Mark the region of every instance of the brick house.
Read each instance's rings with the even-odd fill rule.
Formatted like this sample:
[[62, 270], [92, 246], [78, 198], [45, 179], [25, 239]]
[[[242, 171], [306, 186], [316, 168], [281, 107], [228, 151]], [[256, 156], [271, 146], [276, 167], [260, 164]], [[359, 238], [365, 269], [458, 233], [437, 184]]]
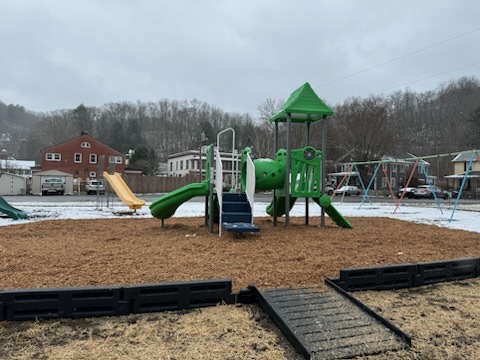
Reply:
[[100, 167], [102, 156], [104, 160], [103, 169], [107, 171], [109, 167], [114, 166], [116, 171], [122, 174], [125, 172], [125, 155], [118, 151], [106, 145], [84, 132], [82, 132], [80, 136], [41, 150], [41, 165], [42, 171], [57, 170], [71, 174], [76, 178], [86, 179], [102, 176]]

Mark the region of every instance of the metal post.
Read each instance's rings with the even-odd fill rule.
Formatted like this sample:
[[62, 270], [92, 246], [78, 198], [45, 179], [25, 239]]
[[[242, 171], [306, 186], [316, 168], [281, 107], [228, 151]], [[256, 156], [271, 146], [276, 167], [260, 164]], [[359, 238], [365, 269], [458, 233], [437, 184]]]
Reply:
[[290, 150], [291, 152], [290, 145], [290, 136], [291, 118], [291, 114], [287, 112], [287, 122], [286, 143], [287, 147], [286, 166], [286, 177], [285, 186], [286, 190], [285, 197], [285, 226], [289, 226], [289, 221], [290, 201], [290, 180], [291, 173], [290, 169], [291, 157]]
[[[276, 189], [273, 189], [273, 226], [277, 226], [277, 202]], [[275, 127], [274, 146], [274, 156], [275, 156], [278, 150], [278, 120], [275, 120]]]
[[214, 212], [214, 207], [215, 205], [213, 200], [214, 186], [214, 146], [210, 144], [210, 173], [209, 194], [209, 206], [209, 232], [213, 234], [213, 228], [214, 218], [213, 220]]
[[[322, 153], [321, 176], [321, 182], [322, 192], [321, 190], [322, 196], [325, 192], [325, 186], [326, 164], [326, 152], [327, 130], [327, 119], [326, 115], [323, 115], [322, 128]], [[321, 221], [320, 225], [321, 227], [325, 227], [325, 211], [323, 207], [321, 207]]]

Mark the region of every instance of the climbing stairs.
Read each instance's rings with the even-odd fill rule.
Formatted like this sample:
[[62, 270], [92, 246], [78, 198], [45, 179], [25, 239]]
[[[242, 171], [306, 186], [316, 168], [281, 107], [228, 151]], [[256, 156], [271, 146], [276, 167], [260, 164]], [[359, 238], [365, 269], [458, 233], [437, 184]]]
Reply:
[[253, 232], [259, 232], [259, 228], [252, 223], [252, 210], [245, 193], [222, 193], [222, 227], [228, 232], [240, 233]]

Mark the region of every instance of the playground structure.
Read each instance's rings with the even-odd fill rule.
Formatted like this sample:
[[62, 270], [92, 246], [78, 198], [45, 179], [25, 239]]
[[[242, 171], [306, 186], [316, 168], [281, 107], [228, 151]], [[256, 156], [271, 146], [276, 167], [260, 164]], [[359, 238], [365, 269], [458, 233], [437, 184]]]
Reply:
[[[250, 156], [251, 149], [247, 147], [242, 153], [241, 170], [241, 193], [235, 193], [236, 181], [232, 179], [232, 190], [228, 193], [223, 193], [223, 180], [222, 165], [219, 152], [221, 136], [228, 131], [232, 131], [232, 169], [234, 169], [235, 143], [235, 131], [231, 128], [226, 129], [217, 134], [217, 148], [212, 145], [207, 149], [207, 164], [206, 179], [202, 182], [188, 185], [162, 196], [150, 205], [151, 215], [163, 221], [172, 216], [180, 205], [194, 196], [207, 196], [205, 216], [208, 220], [210, 232], [213, 232], [213, 220], [218, 216], [220, 236], [223, 230], [240, 233], [260, 231], [253, 223], [252, 210], [254, 206], [254, 191], [274, 190], [272, 202], [267, 208], [267, 213], [273, 217], [273, 225], [277, 226], [277, 217], [285, 215], [285, 225], [289, 226], [289, 213], [298, 197], [304, 197], [306, 201], [305, 223], [308, 224], [308, 199], [312, 198], [321, 208], [321, 225], [324, 226], [324, 214], [327, 213], [336, 224], [345, 228], [352, 228], [351, 224], [338, 212], [325, 194], [325, 168], [323, 159], [326, 149], [326, 117], [334, 112], [315, 94], [310, 84], [306, 83], [294, 91], [279, 112], [269, 120], [275, 123], [275, 159], [257, 159], [253, 161]], [[299, 149], [290, 149], [290, 127], [292, 122], [305, 123], [307, 127], [307, 146]], [[324, 124], [323, 133], [323, 152], [308, 145], [310, 124], [322, 120]], [[278, 122], [287, 122], [287, 149], [277, 149], [278, 139]]]
[[28, 219], [29, 217], [25, 211], [21, 210], [10, 205], [4, 198], [0, 196], [0, 213], [4, 213], [5, 214], [9, 217], [15, 220], [22, 219]]

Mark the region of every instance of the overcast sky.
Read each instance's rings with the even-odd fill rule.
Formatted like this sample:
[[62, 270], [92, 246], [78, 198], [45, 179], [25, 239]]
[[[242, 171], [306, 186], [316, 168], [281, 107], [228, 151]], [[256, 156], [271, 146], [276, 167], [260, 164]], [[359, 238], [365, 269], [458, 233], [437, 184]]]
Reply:
[[100, 106], [108, 102], [127, 101], [156, 101], [163, 98], [181, 100], [196, 98], [227, 111], [257, 114], [257, 107], [267, 98], [286, 99], [293, 90], [308, 81], [320, 97], [333, 106], [350, 97], [364, 97], [374, 94], [388, 93], [408, 87], [415, 91], [435, 89], [442, 83], [466, 75], [480, 77], [480, 0], [410, 0], [396, 1], [374, 0], [294, 0], [170, 0], [132, 0], [128, 1], [82, 0], [0, 0], [0, 101], [22, 105], [35, 112], [77, 107], [81, 102], [87, 106]]

